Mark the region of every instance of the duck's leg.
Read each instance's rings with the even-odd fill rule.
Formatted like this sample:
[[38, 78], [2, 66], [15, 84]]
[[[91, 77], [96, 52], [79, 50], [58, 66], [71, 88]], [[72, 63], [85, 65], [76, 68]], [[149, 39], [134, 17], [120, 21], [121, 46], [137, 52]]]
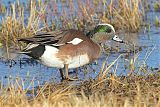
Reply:
[[78, 68], [76, 68], [76, 77], [74, 78], [78, 79]]
[[66, 77], [67, 80], [74, 81], [79, 79], [71, 78], [69, 77], [68, 72], [68, 64], [65, 64], [64, 66]]
[[62, 78], [62, 80], [66, 79], [64, 78], [63, 69], [59, 69], [61, 78]]

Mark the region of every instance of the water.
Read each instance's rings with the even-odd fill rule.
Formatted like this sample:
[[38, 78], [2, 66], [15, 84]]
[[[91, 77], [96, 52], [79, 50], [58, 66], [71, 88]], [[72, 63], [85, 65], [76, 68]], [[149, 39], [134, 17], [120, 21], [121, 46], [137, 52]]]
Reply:
[[[0, 78], [1, 82], [5, 85], [7, 85], [9, 80], [12, 80], [21, 79], [21, 81], [25, 82], [25, 88], [29, 86], [29, 85], [34, 79], [34, 86], [45, 83], [46, 82], [60, 82], [60, 75], [58, 69], [54, 68], [49, 68], [28, 57], [29, 56], [22, 55], [12, 54], [13, 60], [11, 61], [6, 60], [3, 58], [0, 59]], [[144, 68], [151, 73], [158, 71], [160, 68], [160, 27], [155, 27], [154, 24], [155, 17], [152, 16], [156, 16], [160, 17], [160, 12], [149, 11], [147, 14], [147, 19], [148, 23], [150, 23], [151, 27], [150, 32], [147, 32], [143, 27], [141, 32], [137, 34], [120, 34], [120, 37], [132, 43], [135, 43], [136, 48], [141, 48], [142, 50], [135, 54], [139, 55], [135, 62], [136, 72], [138, 71], [140, 66], [146, 67]], [[115, 72], [117, 76], [123, 75], [127, 75], [130, 71], [128, 67], [129, 67], [130, 60], [134, 58], [135, 53], [125, 53], [124, 50], [131, 46], [127, 46], [123, 44], [117, 44], [113, 42], [109, 42], [110, 46], [116, 47], [117, 45], [121, 48], [119, 53], [110, 53], [108, 57], [104, 52], [101, 57], [97, 60], [97, 64], [93, 63], [84, 67], [79, 68], [79, 78], [80, 80], [84, 80], [90, 78], [96, 78], [98, 75], [101, 68], [103, 62], [106, 62], [106, 65], [108, 65], [114, 61], [122, 52], [123, 54], [110, 70], [110, 74]], [[75, 75], [75, 70], [71, 69], [70, 71], [70, 75]], [[6, 55], [5, 54], [2, 48], [0, 54], [2, 56]], [[1, 2], [7, 5], [8, 1], [4, 0]], [[143, 75], [143, 72], [139, 72], [142, 73]], [[15, 0], [11, 1], [12, 2]]]

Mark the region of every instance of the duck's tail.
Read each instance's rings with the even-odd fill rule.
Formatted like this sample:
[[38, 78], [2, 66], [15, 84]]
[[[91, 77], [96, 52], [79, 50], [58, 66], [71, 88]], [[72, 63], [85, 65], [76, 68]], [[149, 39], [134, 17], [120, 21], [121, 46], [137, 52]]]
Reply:
[[29, 56], [34, 58], [35, 59], [39, 59], [37, 58], [41, 57], [45, 50], [45, 45], [36, 44], [32, 44], [30, 43], [20, 52], [18, 53], [21, 54], [25, 54]]

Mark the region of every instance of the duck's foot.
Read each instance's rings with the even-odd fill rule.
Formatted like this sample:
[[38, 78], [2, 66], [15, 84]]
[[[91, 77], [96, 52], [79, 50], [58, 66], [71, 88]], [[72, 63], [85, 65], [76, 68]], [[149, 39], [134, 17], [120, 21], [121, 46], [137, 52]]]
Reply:
[[66, 81], [78, 81], [79, 80], [78, 76], [72, 77], [68, 77], [70, 76], [66, 77], [63, 77], [61, 80], [61, 82]]
[[69, 81], [78, 81], [79, 80], [78, 77], [71, 78], [69, 77], [64, 78]]

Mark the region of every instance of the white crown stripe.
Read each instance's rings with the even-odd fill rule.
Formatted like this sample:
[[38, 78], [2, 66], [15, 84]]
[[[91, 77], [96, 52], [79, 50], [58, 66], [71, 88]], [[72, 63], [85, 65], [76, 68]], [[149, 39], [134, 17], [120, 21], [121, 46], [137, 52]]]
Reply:
[[111, 28], [115, 33], [115, 31], [114, 27], [110, 24], [106, 23], [100, 23], [99, 25], [98, 23], [98, 27], [100, 25], [106, 25], [110, 27], [111, 27]]

